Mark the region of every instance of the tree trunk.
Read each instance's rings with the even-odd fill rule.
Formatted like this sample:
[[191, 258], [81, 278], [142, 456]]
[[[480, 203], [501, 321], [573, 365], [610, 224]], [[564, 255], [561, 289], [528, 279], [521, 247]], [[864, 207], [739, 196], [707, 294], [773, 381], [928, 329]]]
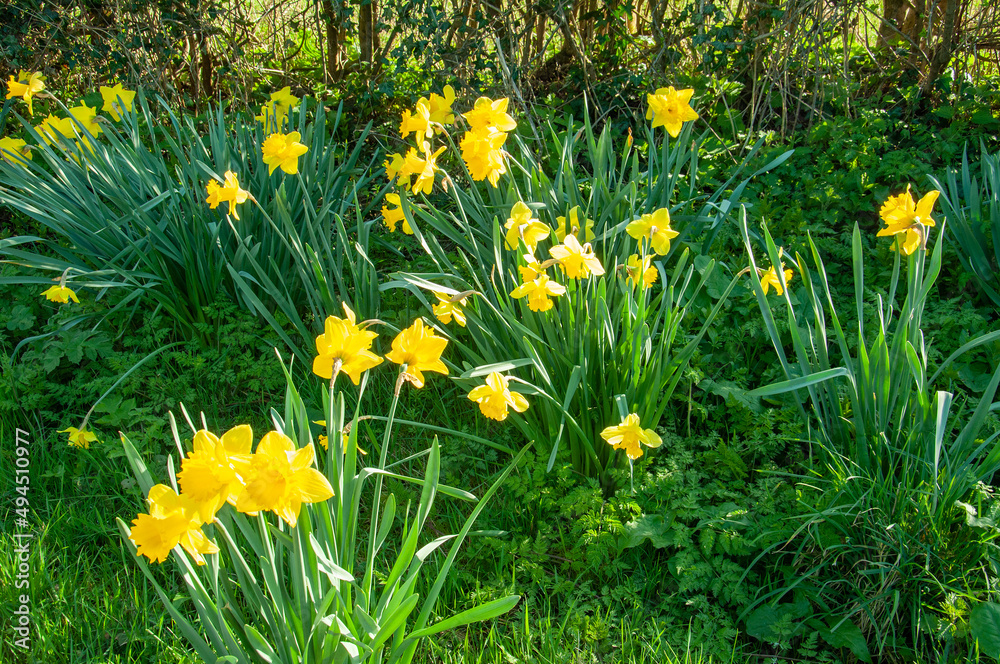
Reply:
[[942, 0], [937, 9], [944, 12], [942, 29], [939, 42], [933, 50], [926, 77], [921, 90], [925, 94], [929, 93], [934, 83], [950, 62], [953, 54], [958, 24], [957, 18], [959, 13], [960, 0]]
[[375, 0], [361, 0], [359, 11], [359, 33], [360, 61], [366, 63], [371, 63], [373, 58], [374, 48], [374, 30]]

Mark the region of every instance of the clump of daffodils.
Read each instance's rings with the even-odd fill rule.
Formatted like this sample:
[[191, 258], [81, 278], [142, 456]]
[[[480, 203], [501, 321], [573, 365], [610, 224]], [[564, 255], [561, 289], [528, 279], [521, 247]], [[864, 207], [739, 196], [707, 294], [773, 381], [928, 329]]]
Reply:
[[[442, 170], [438, 160], [447, 151], [445, 146], [434, 147], [434, 141], [447, 132], [447, 127], [455, 123], [457, 113], [452, 109], [457, 96], [451, 86], [445, 86], [443, 96], [432, 92], [429, 98], [421, 97], [413, 109], [403, 110], [399, 130], [402, 138], [407, 139], [412, 135], [415, 143], [402, 153], [389, 154], [384, 164], [389, 181], [414, 194], [421, 193], [427, 195], [432, 192], [437, 173]], [[495, 187], [499, 186], [499, 177], [506, 172], [506, 162], [503, 148], [509, 132], [517, 128], [517, 123], [507, 112], [509, 100], [505, 98], [494, 100], [482, 96], [476, 102], [473, 109], [461, 115], [468, 127], [458, 145], [470, 177], [475, 181], [487, 180]], [[404, 220], [403, 231], [412, 235], [412, 228], [405, 222], [397, 194], [389, 194], [386, 199], [400, 208], [383, 207], [383, 224], [393, 233], [399, 221]]]
[[[83, 102], [69, 109], [65, 117], [49, 113], [34, 129], [43, 145], [50, 146], [75, 146], [76, 150], [68, 155], [82, 165], [86, 165], [86, 155], [94, 152], [92, 140], [104, 132], [98, 119], [107, 122], [107, 117], [99, 115], [102, 110], [115, 121], [120, 121], [123, 113], [132, 110], [136, 92], [124, 89], [120, 83], [112, 87], [99, 86], [104, 104], [100, 109], [88, 106]], [[11, 74], [7, 83], [8, 91], [5, 99], [22, 98], [27, 105], [28, 115], [33, 116], [33, 101], [45, 88], [45, 77], [39, 72], [20, 71], [17, 76]], [[0, 138], [0, 160], [27, 168], [32, 158], [31, 146], [22, 138], [6, 136]], [[80, 152], [84, 152], [84, 158], [80, 158]]]
[[238, 512], [254, 515], [261, 511], [273, 512], [290, 526], [295, 527], [302, 504], [323, 502], [333, 496], [333, 489], [326, 477], [314, 467], [315, 453], [312, 443], [299, 449], [284, 433], [276, 431], [267, 432], [252, 453], [252, 429], [247, 425], [239, 425], [219, 437], [206, 429], [195, 433], [192, 451], [183, 460], [177, 478], [182, 491], [179, 495], [166, 485], [155, 485], [147, 495], [148, 513], [138, 515], [133, 522], [129, 539], [137, 546], [137, 553], [157, 562], [163, 562], [174, 547], [180, 544], [200, 566], [205, 564], [204, 555], [218, 552], [218, 546], [204, 535], [201, 529], [204, 524], [215, 522], [217, 512], [229, 503]]

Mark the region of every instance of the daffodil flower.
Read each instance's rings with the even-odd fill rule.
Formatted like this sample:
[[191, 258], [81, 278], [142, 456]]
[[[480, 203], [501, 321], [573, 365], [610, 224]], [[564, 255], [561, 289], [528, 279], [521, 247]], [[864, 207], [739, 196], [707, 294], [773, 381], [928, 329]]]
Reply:
[[402, 138], [406, 138], [411, 132], [415, 133], [416, 142], [419, 145], [424, 142], [426, 137], [430, 137], [433, 133], [432, 122], [430, 116], [430, 109], [428, 100], [421, 98], [417, 103], [415, 107], [415, 113], [412, 115], [408, 109], [403, 111], [401, 124], [399, 130]]
[[289, 109], [298, 106], [300, 100], [290, 93], [290, 86], [286, 86], [280, 90], [270, 94], [271, 101], [261, 107], [261, 115], [255, 116], [255, 120], [259, 121], [267, 128], [271, 127], [273, 122], [273, 126], [279, 130], [282, 126], [287, 116]]
[[462, 327], [466, 327], [466, 315], [462, 308], [468, 296], [454, 296], [435, 291], [434, 295], [440, 302], [432, 306], [433, 313], [438, 320], [445, 324], [450, 324], [453, 318], [458, 325]]
[[[890, 196], [880, 210], [880, 216], [887, 226], [877, 232], [877, 237], [892, 236], [912, 230], [919, 232], [915, 240], [922, 245], [926, 242], [926, 237], [922, 230], [923, 227], [933, 227], [935, 222], [931, 215], [935, 203], [940, 194], [938, 190], [933, 190], [924, 195], [919, 201], [915, 201], [908, 184], [906, 192], [895, 196]], [[918, 247], [913, 244], [915, 236], [908, 234], [900, 246], [911, 248], [904, 255], [908, 255]]]
[[478, 132], [470, 131], [465, 134], [459, 145], [464, 160], [471, 176], [474, 181], [488, 180], [493, 187], [497, 187], [500, 175], [507, 173], [502, 149], [507, 137], [507, 133], [492, 129], [488, 131]]
[[637, 220], [630, 222], [626, 227], [626, 232], [636, 240], [647, 240], [652, 249], [659, 255], [666, 255], [670, 249], [670, 240], [680, 234], [670, 228], [671, 222], [669, 212], [666, 208], [661, 208], [650, 214], [644, 214]]
[[[784, 294], [784, 290], [781, 284], [781, 281], [777, 274], [774, 265], [767, 269], [760, 278], [763, 294], [767, 296], [770, 286], [775, 289], [776, 294], [780, 296]], [[783, 274], [786, 285], [792, 278], [794, 272], [790, 269], [783, 269]]]
[[590, 242], [596, 238], [595, 234], [593, 230], [594, 224], [594, 220], [588, 218], [581, 224], [579, 220], [580, 206], [574, 206], [569, 212], [567, 217], [560, 216], [556, 218], [557, 224], [555, 230], [555, 234], [558, 240], [562, 243], [568, 234], [576, 235], [582, 242]]
[[88, 431], [85, 426], [78, 429], [71, 426], [66, 429], [58, 431], [61, 433], [68, 433], [68, 445], [82, 449], [89, 449], [90, 443], [97, 441], [97, 436], [92, 431]]
[[206, 187], [208, 195], [206, 202], [210, 204], [211, 209], [216, 209], [221, 202], [229, 202], [229, 213], [234, 219], [239, 220], [239, 216], [236, 210], [236, 205], [245, 202], [249, 197], [249, 192], [240, 188], [236, 174], [231, 171], [227, 171], [225, 175], [225, 181], [221, 187], [215, 180], [210, 180]]
[[299, 157], [308, 151], [308, 147], [298, 142], [302, 135], [298, 132], [291, 132], [287, 134], [273, 133], [262, 144], [263, 163], [269, 167], [269, 175], [273, 173], [276, 168], [280, 167], [285, 173], [295, 175], [298, 171], [297, 161]]
[[531, 311], [540, 312], [547, 311], [555, 305], [550, 298], [564, 295], [566, 291], [565, 286], [552, 281], [546, 274], [541, 274], [532, 281], [527, 281], [516, 288], [510, 293], [511, 297], [518, 299], [528, 296], [528, 306]]
[[672, 86], [658, 89], [655, 94], [647, 95], [648, 105], [646, 120], [652, 119], [652, 128], [663, 126], [672, 137], [676, 138], [680, 133], [683, 123], [697, 119], [699, 115], [692, 109], [689, 103], [693, 95], [694, 89], [675, 90]]
[[128, 90], [123, 88], [122, 84], [119, 83], [111, 87], [103, 86], [99, 88], [104, 103], [101, 110], [108, 112], [115, 121], [120, 121], [122, 112], [132, 110], [136, 92]]
[[656, 282], [658, 275], [657, 269], [651, 266], [651, 256], [641, 256], [634, 254], [628, 257], [626, 266], [627, 282], [633, 287], [639, 285], [642, 289], [649, 288], [652, 284]]
[[435, 336], [433, 328], [424, 326], [422, 319], [417, 318], [412, 325], [399, 333], [393, 341], [391, 351], [384, 356], [389, 360], [403, 367], [403, 377], [413, 383], [416, 388], [421, 388], [425, 383], [422, 371], [432, 371], [448, 376], [448, 368], [440, 358], [447, 344], [447, 339]]
[[247, 465], [244, 477], [245, 486], [236, 501], [236, 510], [252, 514], [261, 511], [272, 511], [292, 527], [296, 525], [302, 503], [315, 503], [325, 501], [334, 495], [333, 489], [326, 477], [311, 466], [316, 458], [313, 444], [296, 450], [293, 441], [281, 432], [273, 431], [264, 436]]
[[519, 245], [519, 240], [523, 240], [530, 252], [534, 252], [538, 243], [548, 237], [550, 233], [549, 227], [537, 219], [533, 218], [531, 210], [525, 203], [519, 201], [513, 206], [510, 217], [505, 224], [507, 231], [505, 238], [507, 250], [516, 250]]
[[403, 175], [406, 165], [404, 157], [398, 153], [394, 153], [387, 158], [383, 165], [386, 170], [387, 179], [391, 182], [399, 178], [398, 184], [406, 189], [409, 185], [409, 174]]
[[25, 140], [9, 137], [2, 137], [0, 140], [0, 158], [10, 163], [22, 166], [27, 168], [28, 162], [32, 158], [32, 154]]
[[176, 476], [183, 494], [191, 498], [198, 506], [201, 520], [206, 523], [214, 521], [216, 512], [227, 502], [235, 506], [237, 497], [244, 487], [239, 472], [249, 462], [252, 451], [252, 428], [248, 425], [239, 425], [229, 430], [220, 437], [204, 429], [195, 433], [192, 450], [181, 462], [181, 470]]
[[355, 314], [344, 302], [345, 319], [330, 316], [325, 320], [324, 333], [316, 338], [317, 355], [313, 363], [313, 373], [328, 380], [333, 378], [335, 365], [338, 372], [346, 373], [355, 385], [359, 384], [362, 373], [382, 363], [382, 358], [369, 351], [378, 333], [362, 329], [357, 325]]
[[485, 384], [472, 389], [468, 395], [469, 399], [479, 404], [481, 411], [486, 417], [501, 422], [508, 417], [508, 407], [519, 413], [524, 412], [529, 406], [526, 398], [518, 393], [512, 393], [508, 386], [508, 378], [497, 372], [491, 372], [486, 379]]
[[41, 293], [45, 298], [50, 301], [64, 304], [68, 303], [71, 298], [74, 303], [79, 303], [79, 299], [74, 291], [65, 285], [54, 285]]
[[8, 93], [5, 99], [10, 99], [14, 97], [22, 97], [28, 107], [29, 115], [33, 116], [33, 112], [32, 99], [34, 95], [42, 91], [45, 87], [44, 78], [40, 72], [31, 73], [21, 70], [16, 81], [13, 75], [10, 75], [8, 83]]
[[435, 93], [432, 93], [428, 102], [429, 112], [429, 118], [431, 122], [443, 125], [454, 123], [455, 116], [452, 109], [452, 105], [456, 97], [456, 93], [451, 85], [445, 85], [443, 89], [444, 95], [443, 97]]
[[150, 513], [138, 515], [133, 521], [129, 539], [137, 546], [137, 555], [143, 555], [155, 562], [162, 562], [166, 560], [171, 550], [179, 544], [193, 557], [198, 565], [206, 565], [203, 555], [217, 553], [220, 549], [205, 536], [201, 529], [202, 522], [197, 504], [190, 497], [176, 494], [172, 488], [162, 484], [158, 484], [151, 488], [147, 498]]
[[402, 220], [402, 231], [408, 235], [413, 235], [413, 231], [405, 217], [404, 213], [401, 206], [401, 200], [399, 195], [394, 193], [390, 193], [385, 196], [387, 202], [397, 206], [396, 208], [382, 207], [383, 222], [390, 232], [395, 232], [397, 224]]
[[643, 429], [640, 424], [640, 419], [637, 414], [632, 413], [622, 420], [620, 425], [607, 427], [599, 434], [615, 449], [623, 449], [629, 458], [634, 461], [643, 455], [641, 443], [651, 448], [659, 447], [663, 441], [652, 429]]
[[569, 278], [587, 278], [592, 274], [596, 276], [604, 275], [605, 271], [599, 260], [593, 252], [589, 243], [582, 246], [575, 235], [567, 235], [563, 244], [552, 247], [549, 252], [552, 257], [558, 260], [561, 267]]
[[463, 114], [473, 132], [488, 133], [493, 129], [503, 132], [513, 131], [517, 126], [516, 121], [506, 112], [509, 102], [508, 98], [499, 99], [494, 101], [486, 97], [480, 97], [475, 104], [473, 110]]
[[72, 138], [74, 135], [74, 126], [71, 118], [59, 118], [50, 114], [35, 128], [42, 140], [47, 145], [51, 145], [59, 142], [60, 138]]
[[411, 188], [413, 193], [422, 192], [429, 195], [433, 187], [435, 175], [437, 171], [436, 158], [445, 151], [445, 147], [440, 148], [431, 155], [429, 143], [425, 142], [422, 144], [423, 158], [418, 157], [415, 149], [411, 148], [404, 159], [404, 168], [400, 173], [400, 177], [412, 175], [416, 176]]

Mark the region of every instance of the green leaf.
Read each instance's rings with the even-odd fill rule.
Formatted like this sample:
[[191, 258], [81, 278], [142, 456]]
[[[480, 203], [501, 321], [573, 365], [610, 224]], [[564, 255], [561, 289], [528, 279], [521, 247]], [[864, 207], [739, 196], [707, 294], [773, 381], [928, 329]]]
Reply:
[[520, 600], [520, 595], [513, 595], [480, 605], [434, 624], [428, 627], [410, 633], [407, 639], [417, 639], [435, 634], [448, 629], [452, 629], [475, 622], [479, 622], [492, 619], [513, 609]]
[[981, 654], [993, 660], [1000, 658], [1000, 604], [985, 602], [977, 605], [971, 612], [969, 623], [971, 634], [977, 640]]
[[864, 662], [872, 662], [867, 643], [860, 629], [852, 622], [845, 619], [833, 629], [820, 628], [817, 630], [822, 638], [830, 645], [837, 648], [848, 647], [854, 655]]
[[767, 386], [755, 389], [747, 393], [748, 395], [761, 397], [784, 393], [808, 387], [812, 385], [826, 381], [839, 376], [849, 376], [850, 372], [845, 368], [839, 367], [825, 370]]
[[6, 325], [8, 330], [28, 330], [35, 326], [36, 318], [29, 308], [19, 303], [11, 309], [9, 313], [9, 318]]
[[259, 632], [255, 628], [250, 625], [246, 625], [245, 629], [248, 639], [255, 650], [262, 660], [268, 663], [278, 660], [280, 661], [278, 655]]
[[722, 380], [715, 381], [707, 377], [698, 383], [699, 388], [712, 393], [723, 398], [727, 403], [732, 399], [749, 410], [755, 413], [762, 412], [761, 398], [752, 394], [735, 383], [730, 381]]
[[674, 543], [670, 530], [674, 520], [674, 513], [669, 511], [666, 515], [648, 514], [640, 517], [625, 526], [627, 538], [624, 548], [631, 548], [642, 545], [646, 540], [650, 541], [655, 548], [660, 549], [670, 546]]

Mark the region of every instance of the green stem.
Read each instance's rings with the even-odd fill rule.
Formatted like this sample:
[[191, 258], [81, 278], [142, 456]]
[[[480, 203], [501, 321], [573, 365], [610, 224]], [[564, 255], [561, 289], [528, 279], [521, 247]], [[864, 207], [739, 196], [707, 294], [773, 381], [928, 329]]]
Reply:
[[[383, 478], [383, 474], [377, 474], [376, 480], [372, 511], [365, 579], [366, 583], [365, 594], [366, 611], [371, 607], [371, 593], [373, 582], [373, 574], [375, 539], [377, 534]], [[397, 387], [394, 393], [382, 442], [378, 470], [385, 470], [388, 445], [401, 390]], [[397, 385], [401, 388], [401, 381], [397, 381]], [[405, 371], [405, 367], [400, 371]]]

